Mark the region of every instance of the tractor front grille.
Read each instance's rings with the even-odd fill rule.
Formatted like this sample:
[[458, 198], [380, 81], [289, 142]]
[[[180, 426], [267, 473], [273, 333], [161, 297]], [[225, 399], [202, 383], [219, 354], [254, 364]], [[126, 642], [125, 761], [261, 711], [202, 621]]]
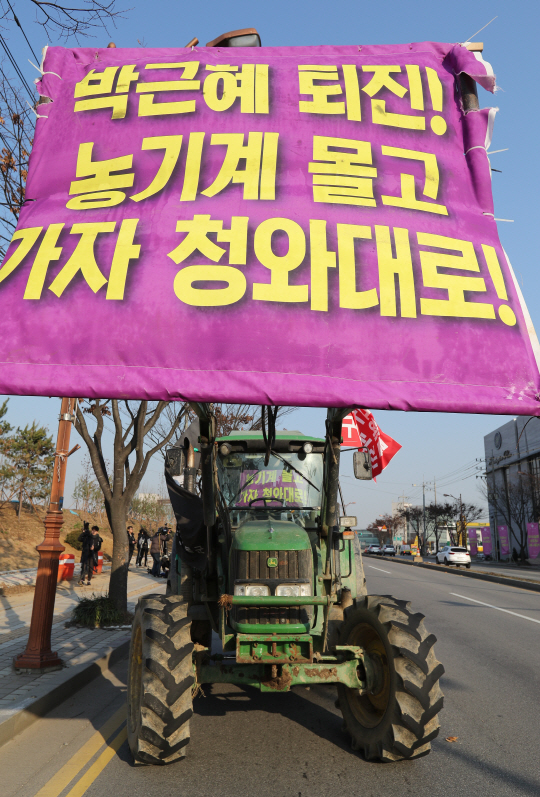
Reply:
[[[275, 584], [300, 579], [308, 579], [312, 585], [313, 563], [312, 550], [303, 550], [249, 551], [235, 550], [232, 559], [232, 576], [233, 584], [236, 580], [247, 581], [254, 583], [271, 581], [275, 589]], [[270, 624], [285, 624], [309, 623], [313, 612], [313, 607], [270, 607], [266, 608], [246, 607], [233, 607], [232, 618], [238, 623], [257, 624], [265, 625]], [[268, 567], [268, 559], [277, 559], [278, 567]], [[271, 594], [275, 593], [271, 585]]]

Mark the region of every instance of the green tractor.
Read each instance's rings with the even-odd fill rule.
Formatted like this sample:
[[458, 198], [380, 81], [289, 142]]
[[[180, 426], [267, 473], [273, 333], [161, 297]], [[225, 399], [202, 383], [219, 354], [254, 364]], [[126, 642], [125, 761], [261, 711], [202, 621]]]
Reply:
[[[336, 683], [339, 705], [353, 749], [362, 751], [365, 758], [392, 761], [426, 756], [439, 729], [438, 714], [444, 701], [438, 681], [444, 670], [434, 655], [435, 637], [425, 630], [423, 614], [412, 613], [407, 601], [379, 595], [367, 595], [359, 539], [351, 529], [357, 519], [339, 517], [338, 504], [341, 425], [348, 409], [329, 409], [324, 438], [307, 437], [299, 432], [275, 431], [275, 417], [269, 409], [268, 433], [236, 431], [215, 440], [211, 405], [193, 404], [200, 421], [200, 434], [194, 444], [186, 440], [182, 453], [182, 479], [171, 477], [179, 450], [169, 452], [165, 475], [177, 521], [166, 593], [141, 597], [135, 612], [129, 658], [127, 739], [137, 764], [168, 764], [186, 756], [194, 697], [205, 684], [226, 683], [255, 687], [267, 693], [286, 692], [292, 687]], [[356, 452], [354, 465], [357, 478], [371, 478], [369, 453]], [[212, 632], [220, 637], [220, 653], [212, 650]]]

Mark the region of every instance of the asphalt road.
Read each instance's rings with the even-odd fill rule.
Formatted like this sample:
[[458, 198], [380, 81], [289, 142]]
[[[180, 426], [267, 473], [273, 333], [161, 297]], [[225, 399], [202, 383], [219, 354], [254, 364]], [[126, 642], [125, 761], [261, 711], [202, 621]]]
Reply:
[[[262, 695], [254, 690], [224, 685], [205, 688], [206, 696], [196, 700], [188, 758], [164, 769], [132, 766], [122, 724], [124, 714], [126, 663], [119, 664], [112, 675], [93, 683], [0, 750], [1, 793], [6, 797], [149, 797], [173, 797], [326, 797], [330, 795], [445, 797], [451, 795], [499, 797], [540, 794], [540, 768], [538, 750], [540, 734], [540, 594], [383, 561], [365, 560], [369, 592], [411, 599], [413, 608], [425, 613], [427, 628], [438, 636], [437, 656], [447, 668], [442, 684], [446, 702], [441, 717], [441, 732], [430, 755], [418, 761], [389, 764], [367, 763], [349, 748], [332, 687], [297, 688], [287, 695]], [[451, 743], [444, 738], [456, 736], [458, 741]]]

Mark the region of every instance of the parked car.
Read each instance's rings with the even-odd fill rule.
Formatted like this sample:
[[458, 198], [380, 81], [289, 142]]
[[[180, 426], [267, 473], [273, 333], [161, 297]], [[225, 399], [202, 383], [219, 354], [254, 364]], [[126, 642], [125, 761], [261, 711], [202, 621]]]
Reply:
[[452, 565], [459, 567], [463, 565], [470, 570], [471, 564], [471, 558], [466, 547], [462, 547], [447, 545], [437, 553], [436, 560], [440, 565], [442, 563], [447, 566]]
[[396, 554], [396, 550], [393, 544], [385, 544], [382, 548], [381, 552], [383, 556], [384, 555], [395, 556]]
[[365, 553], [368, 554], [380, 554], [381, 548], [379, 545], [373, 544], [371, 545], [370, 545], [365, 549]]
[[407, 544], [405, 544], [401, 546], [400, 554], [403, 555], [411, 555], [411, 546]]

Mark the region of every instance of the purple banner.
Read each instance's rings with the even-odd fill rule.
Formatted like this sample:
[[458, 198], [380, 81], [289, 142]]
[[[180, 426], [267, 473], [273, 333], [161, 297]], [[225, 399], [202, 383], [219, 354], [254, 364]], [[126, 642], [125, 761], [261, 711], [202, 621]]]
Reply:
[[259, 508], [265, 506], [276, 508], [280, 506], [300, 508], [308, 504], [306, 482], [301, 475], [292, 471], [282, 470], [266, 470], [262, 471], [243, 471], [240, 476], [242, 488], [234, 507], [243, 507], [247, 508], [253, 505]]
[[470, 552], [471, 556], [476, 556], [478, 552], [477, 547], [477, 543], [478, 539], [477, 534], [477, 528], [470, 528], [468, 531], [469, 544]]
[[503, 557], [510, 555], [509, 531], [507, 525], [499, 525], [498, 529], [500, 548], [500, 556]]
[[465, 71], [492, 92], [496, 83], [489, 65], [460, 45], [428, 43], [406, 45], [296, 48], [47, 49], [38, 91], [53, 101], [40, 105], [24, 207], [0, 274], [0, 393], [204, 400], [322, 406], [364, 406], [387, 409], [539, 414], [540, 383], [532, 325], [499, 239], [494, 217], [488, 156], [496, 109], [464, 113], [458, 96], [459, 74]]
[[481, 527], [483, 552], [485, 556], [492, 555], [492, 544], [491, 531], [489, 526]]
[[540, 546], [539, 523], [527, 523], [527, 545], [529, 558], [537, 558], [540, 554]]

